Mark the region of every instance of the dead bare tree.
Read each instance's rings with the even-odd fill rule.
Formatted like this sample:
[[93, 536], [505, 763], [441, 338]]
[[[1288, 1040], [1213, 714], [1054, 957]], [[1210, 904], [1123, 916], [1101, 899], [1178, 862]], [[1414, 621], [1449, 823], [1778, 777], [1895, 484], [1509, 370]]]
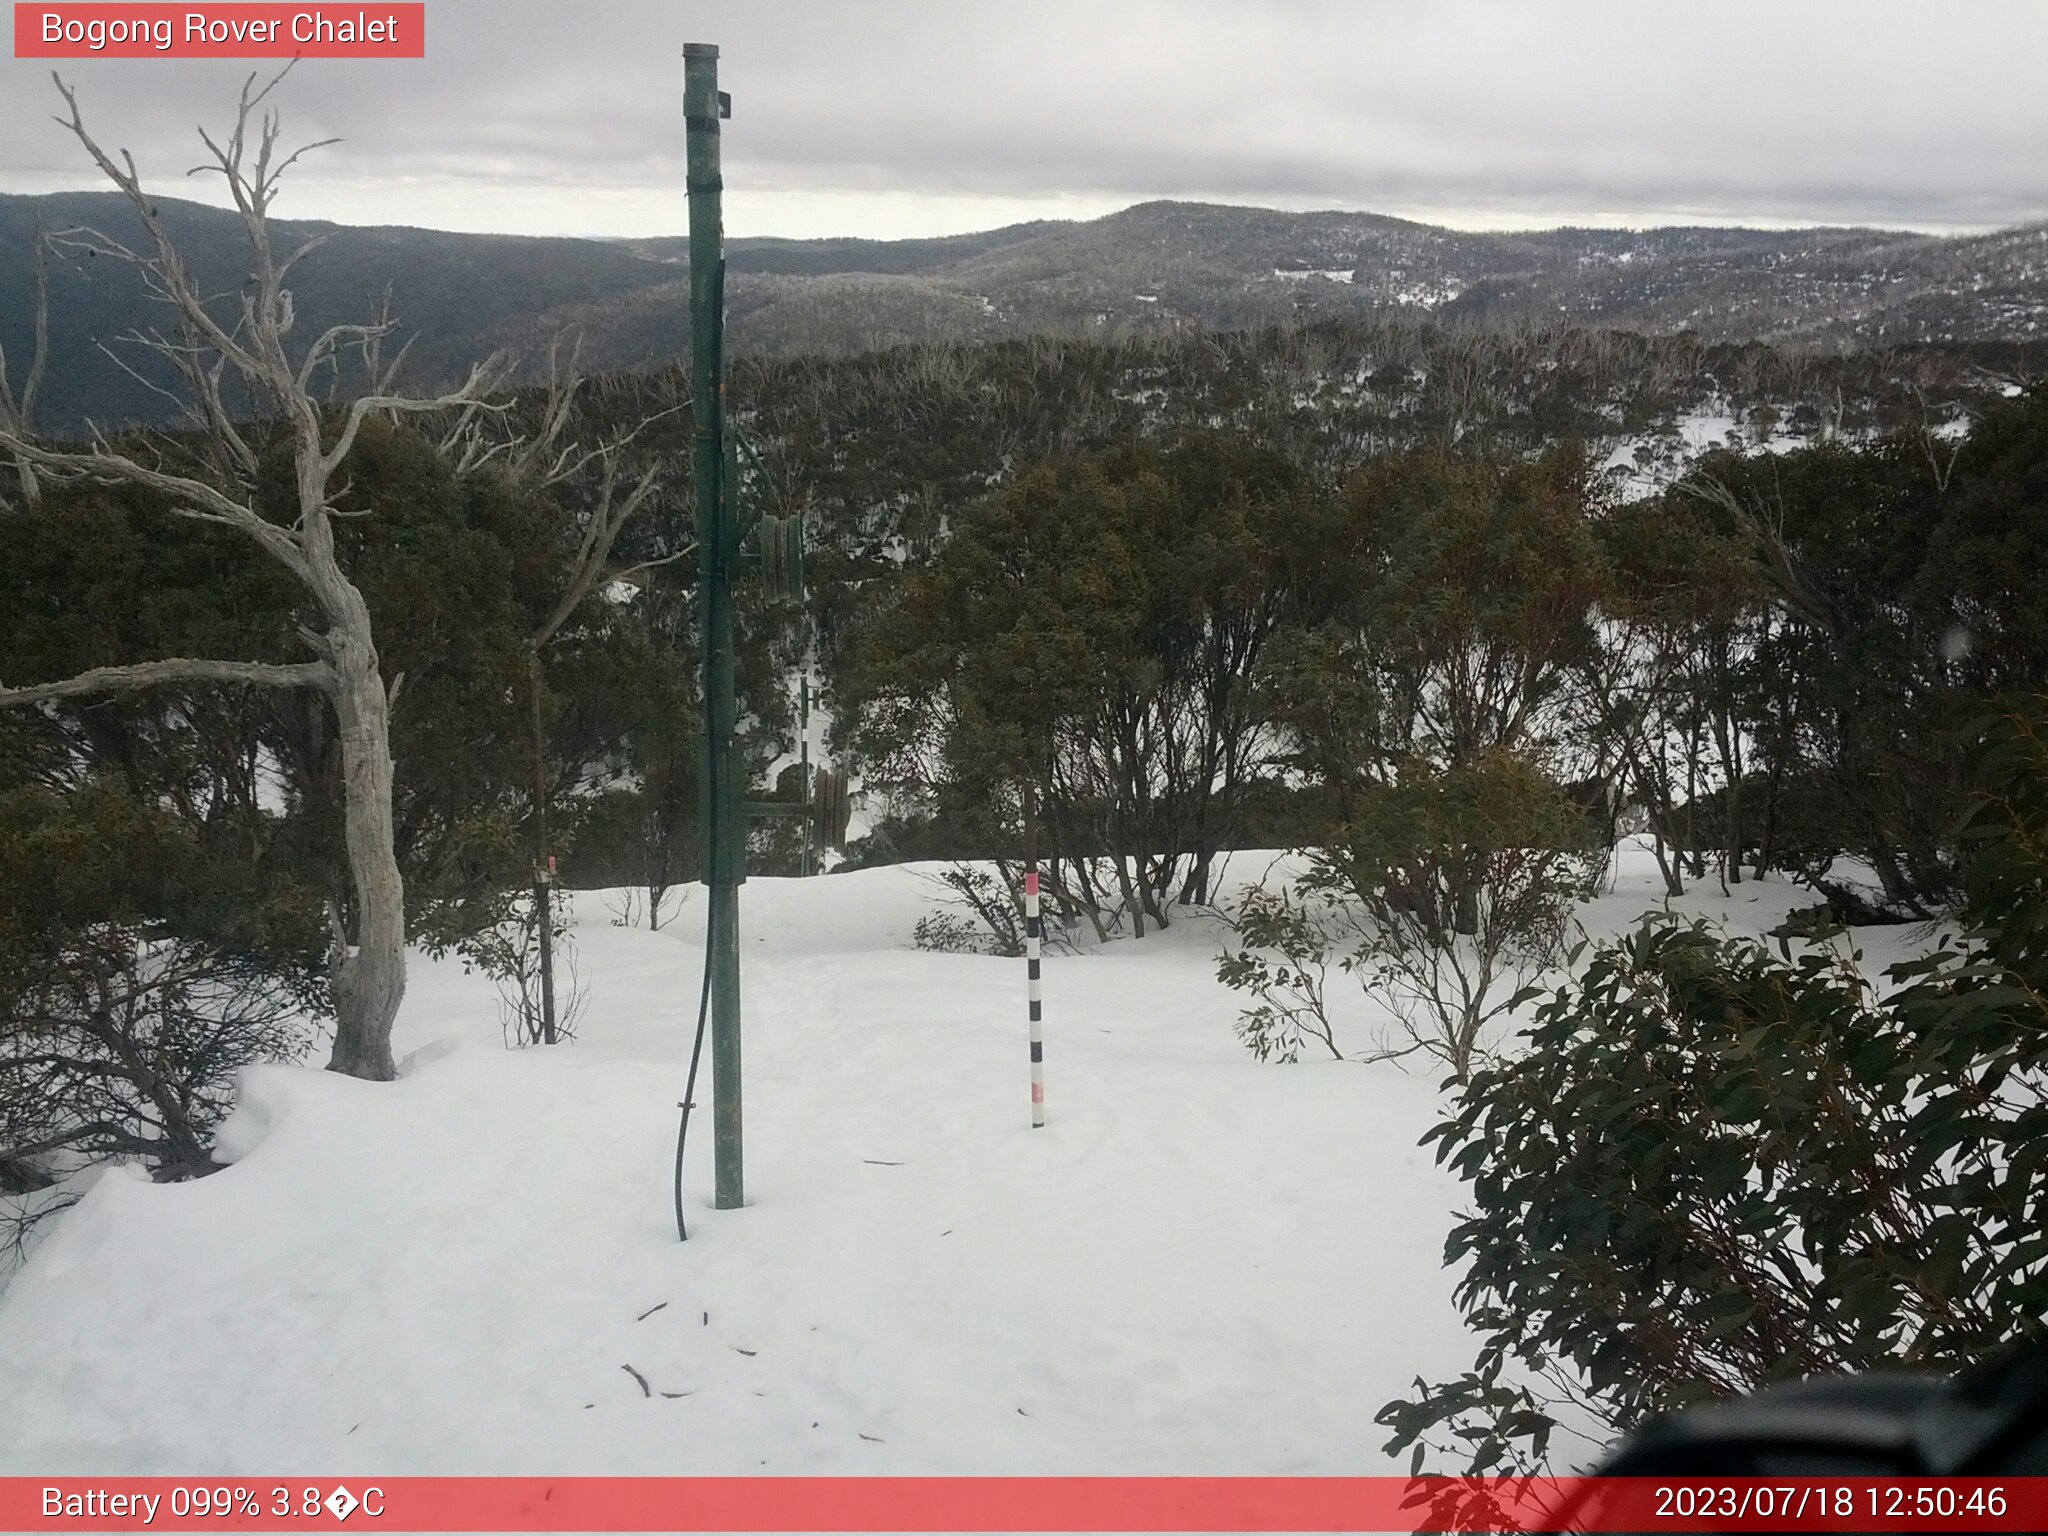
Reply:
[[548, 644], [603, 580], [628, 582], [693, 551], [695, 546], [655, 559], [614, 568], [611, 555], [624, 528], [660, 489], [663, 467], [659, 462], [645, 464], [635, 474], [629, 467], [630, 453], [643, 430], [687, 407], [687, 401], [644, 417], [632, 427], [588, 448], [562, 444], [575, 396], [584, 382], [572, 356], [564, 366], [551, 354], [549, 399], [541, 427], [533, 436], [514, 445], [512, 452], [548, 487], [562, 487], [594, 472], [594, 489], [580, 499], [577, 546], [567, 561], [557, 603], [528, 641], [536, 651]]
[[[124, 451], [94, 428], [84, 449], [39, 447], [21, 423], [0, 424], [0, 449], [55, 477], [143, 487], [163, 495], [174, 515], [227, 527], [247, 537], [297, 578], [325, 625], [298, 629], [314, 659], [288, 665], [179, 658], [95, 669], [58, 682], [0, 689], [0, 706], [194, 681], [316, 689], [335, 711], [342, 762], [344, 834], [353, 912], [333, 906], [332, 987], [337, 1027], [330, 1069], [378, 1081], [394, 1076], [389, 1034], [405, 987], [405, 894], [394, 847], [390, 729], [392, 700], [402, 679], [383, 678], [366, 600], [342, 568], [336, 549], [334, 519], [364, 512], [337, 507], [348, 488], [342, 474], [362, 428], [371, 418], [483, 408], [502, 375], [496, 358], [475, 366], [461, 386], [433, 397], [398, 393], [395, 377], [404, 352], [386, 366], [378, 349], [392, 321], [331, 326], [295, 356], [288, 344], [295, 314], [287, 279], [317, 240], [281, 256], [271, 243], [270, 212], [282, 175], [314, 144], [280, 155], [278, 113], [262, 107], [290, 66], [259, 88], [252, 74], [242, 88], [233, 132], [223, 143], [201, 130], [209, 159], [194, 172], [222, 175], [245, 229], [250, 268], [235, 315], [223, 318], [185, 261], [141, 184], [131, 153], [112, 159], [87, 130], [73, 90], [54, 76], [69, 115], [60, 119], [126, 200], [147, 236], [135, 249], [93, 228], [54, 235], [56, 245], [124, 263], [172, 313], [175, 330], [131, 337], [148, 356], [170, 366], [182, 389], [173, 390], [207, 448], [208, 464], [188, 472], [171, 444]], [[230, 410], [237, 387], [256, 404], [256, 419], [284, 436], [292, 458], [293, 521], [276, 521], [259, 510], [257, 430]], [[338, 412], [326, 412], [314, 392], [316, 377], [351, 352], [359, 352], [368, 375], [366, 390]]]
[[1905, 390], [1918, 408], [1919, 420], [1912, 432], [1932, 472], [1937, 491], [1946, 493], [1957, 462], [1967, 441], [1967, 431], [1953, 431], [1953, 424], [1960, 421], [1967, 427], [1969, 417], [1961, 404], [1953, 399], [1937, 403], [1930, 401], [1926, 391], [1918, 380], [1907, 380]]
[[554, 874], [549, 851], [545, 716], [541, 653], [597, 588], [600, 580], [631, 581], [682, 556], [682, 552], [620, 568], [612, 567], [612, 553], [625, 526], [657, 493], [663, 469], [658, 462], [643, 466], [636, 475], [627, 468], [627, 456], [641, 431], [684, 406], [659, 411], [593, 448], [581, 445], [570, 436], [576, 400], [585, 383], [573, 346], [565, 358], [559, 341], [549, 349], [547, 391], [537, 423], [530, 432], [494, 431], [503, 418], [474, 409], [460, 413], [442, 446], [466, 470], [497, 460], [509, 472], [547, 490], [571, 493], [594, 473], [596, 487], [581, 498], [577, 545], [567, 560], [557, 603], [526, 641], [533, 871], [530, 914], [536, 950], [536, 976], [517, 978], [520, 997], [531, 996], [530, 981], [538, 986], [535, 1039], [541, 1044], [556, 1045], [559, 1036], [554, 961]]

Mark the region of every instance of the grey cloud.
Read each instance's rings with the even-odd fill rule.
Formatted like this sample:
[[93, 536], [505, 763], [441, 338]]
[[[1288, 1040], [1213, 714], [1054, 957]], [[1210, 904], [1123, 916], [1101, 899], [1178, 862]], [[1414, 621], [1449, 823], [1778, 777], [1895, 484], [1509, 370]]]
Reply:
[[[292, 206], [338, 218], [380, 219], [379, 203], [432, 206], [434, 187], [447, 186], [467, 228], [489, 226], [492, 188], [504, 190], [505, 217], [572, 230], [591, 208], [660, 228], [679, 221], [681, 43], [717, 40], [737, 110], [726, 145], [729, 185], [753, 189], [763, 210], [780, 194], [976, 195], [978, 199], [1217, 197], [1238, 202], [1433, 210], [1440, 216], [1541, 223], [1590, 212], [1651, 223], [1677, 215], [1965, 227], [2040, 218], [2048, 103], [2035, 87], [2048, 65], [2048, 9], [2031, 3], [1652, 6], [1603, 3], [1225, 3], [1221, 0], [1131, 0], [1127, 4], [770, 0], [692, 4], [431, 0], [425, 62], [302, 64], [284, 98], [293, 130], [348, 139], [298, 179]], [[242, 69], [222, 62], [95, 61], [68, 66], [105, 136], [132, 145], [152, 175], [175, 176], [190, 161], [191, 123], [219, 120]], [[35, 61], [0, 61], [0, 187], [82, 185], [77, 151], [46, 118], [52, 95]], [[858, 196], [831, 205], [857, 221]]]

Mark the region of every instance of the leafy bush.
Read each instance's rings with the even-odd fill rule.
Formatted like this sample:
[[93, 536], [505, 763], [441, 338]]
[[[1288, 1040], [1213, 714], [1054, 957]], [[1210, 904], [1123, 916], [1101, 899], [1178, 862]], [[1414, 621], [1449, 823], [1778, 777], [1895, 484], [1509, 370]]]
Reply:
[[1334, 845], [1317, 857], [1310, 878], [1312, 886], [1355, 899], [1363, 916], [1360, 944], [1345, 964], [1400, 1022], [1411, 1047], [1439, 1058], [1464, 1082], [1484, 1055], [1486, 1028], [1529, 997], [1532, 984], [1561, 960], [1572, 904], [1591, 895], [1601, 859], [1587, 848], [1588, 827], [1581, 809], [1526, 756], [1500, 748], [1442, 771], [1411, 759], [1395, 783], [1360, 791]]
[[191, 826], [105, 780], [63, 796], [31, 787], [0, 795], [0, 960], [0, 1192], [44, 1191], [45, 1197], [11, 1205], [10, 1227], [52, 1212], [65, 1202], [52, 1182], [90, 1162], [120, 1158], [143, 1159], [165, 1174], [207, 1167], [213, 1133], [229, 1107], [234, 1073], [249, 1062], [298, 1058], [311, 1042], [314, 1018], [325, 1010], [319, 908], [290, 872], [205, 848]]
[[914, 926], [912, 938], [913, 946], [921, 951], [966, 954], [987, 954], [989, 950], [986, 933], [962, 915], [942, 910], [921, 917]]
[[1232, 989], [1252, 992], [1260, 1002], [1242, 1012], [1234, 1031], [1259, 1061], [1297, 1062], [1304, 1046], [1314, 1042], [1341, 1060], [1326, 1002], [1331, 936], [1308, 907], [1283, 890], [1253, 887], [1243, 894], [1231, 922], [1245, 949], [1225, 952], [1217, 961], [1217, 979]]
[[554, 1008], [553, 1029], [556, 1042], [573, 1041], [589, 999], [570, 931], [567, 903], [559, 886], [549, 885], [545, 910], [553, 975], [543, 973], [540, 924], [543, 909], [530, 888], [510, 898], [508, 915], [491, 927], [464, 936], [453, 947], [462, 959], [465, 971], [480, 970], [494, 981], [499, 995], [499, 1013], [506, 1044], [513, 1048], [547, 1043], [546, 986], [552, 985]]
[[1234, 920], [1247, 948], [1218, 958], [1218, 979], [1260, 998], [1241, 1018], [1236, 1031], [1258, 1058], [1293, 1061], [1306, 1040], [1315, 1040], [1341, 1059], [1327, 1009], [1326, 982], [1331, 956], [1395, 1022], [1379, 1039], [1373, 1060], [1421, 1053], [1441, 1061], [1462, 1082], [1485, 1055], [1487, 1027], [1531, 996], [1530, 984], [1560, 960], [1571, 904], [1590, 894], [1599, 859], [1585, 848], [1588, 829], [1580, 809], [1532, 763], [1517, 754], [1494, 749], [1466, 765], [1441, 770], [1410, 758], [1392, 783], [1357, 785], [1327, 847], [1311, 850], [1299, 900], [1263, 891], [1248, 892]]
[[918, 949], [1015, 957], [1026, 952], [1021, 897], [1012, 889], [1006, 876], [1001, 879], [980, 866], [960, 863], [927, 878], [949, 895], [947, 907], [921, 918], [913, 929], [913, 943]]
[[1988, 789], [1968, 819], [1970, 937], [1889, 971], [1895, 991], [1880, 997], [1851, 958], [1729, 939], [1701, 924], [1648, 916], [1632, 936], [1598, 949], [1583, 974], [1544, 1004], [1521, 1058], [1477, 1073], [1428, 1141], [1468, 1182], [1473, 1205], [1448, 1240], [1446, 1263], [1470, 1261], [1455, 1296], [1484, 1343], [1473, 1371], [1381, 1410], [1395, 1449], [1464, 1454], [1473, 1470], [1541, 1464], [1561, 1407], [1608, 1433], [1625, 1430], [1649, 1414], [1791, 1376], [1896, 1363], [1951, 1368], [1981, 1360], [2048, 1319], [2048, 767], [2043, 700], [2013, 707], [1986, 728], [1979, 769]]
[[292, 985], [259, 960], [186, 939], [151, 939], [138, 930], [106, 924], [70, 934], [51, 964], [8, 997], [9, 1017], [0, 1032], [0, 1162], [15, 1167], [60, 1152], [64, 1159], [137, 1156], [165, 1169], [203, 1164], [209, 1159], [212, 1134], [231, 1106], [233, 1073], [249, 1062], [296, 1058], [311, 1042], [312, 1032]]

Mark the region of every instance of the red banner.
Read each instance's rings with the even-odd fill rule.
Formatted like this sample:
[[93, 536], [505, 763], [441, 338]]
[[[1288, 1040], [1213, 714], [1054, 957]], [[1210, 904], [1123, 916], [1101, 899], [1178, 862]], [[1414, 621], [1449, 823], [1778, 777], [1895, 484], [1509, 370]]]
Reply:
[[2048, 1529], [2048, 1478], [1944, 1479], [1804, 1478], [1637, 1479], [888, 1477], [676, 1478], [223, 1478], [0, 1478], [0, 1531], [561, 1531], [1414, 1532], [1477, 1529], [1530, 1532], [1887, 1531], [2039, 1532]]
[[352, 4], [203, 3], [194, 5], [93, 3], [14, 4], [14, 47], [18, 58], [263, 58], [320, 57], [423, 58], [425, 51], [425, 3], [361, 3]]

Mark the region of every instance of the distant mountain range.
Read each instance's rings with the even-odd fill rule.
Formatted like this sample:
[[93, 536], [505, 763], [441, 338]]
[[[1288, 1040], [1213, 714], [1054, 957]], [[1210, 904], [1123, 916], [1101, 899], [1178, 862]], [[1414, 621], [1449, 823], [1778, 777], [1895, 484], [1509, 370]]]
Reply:
[[[1473, 234], [1363, 213], [1298, 213], [1156, 201], [1088, 222], [1038, 222], [954, 237], [894, 241], [734, 238], [728, 248], [728, 302], [734, 350], [785, 355], [863, 351], [908, 342], [965, 341], [1040, 331], [1251, 325], [1294, 314], [1376, 313], [1481, 325], [1578, 323], [1659, 332], [1693, 330], [1710, 340], [1807, 340], [1833, 346], [2048, 338], [2048, 224], [1961, 238], [1836, 228], [1777, 231], [1701, 228]], [[388, 287], [422, 381], [443, 380], [498, 347], [535, 359], [553, 336], [578, 333], [590, 370], [642, 367], [681, 356], [688, 345], [684, 238], [626, 241], [498, 236], [279, 220], [279, 239], [328, 238], [294, 275], [299, 327], [306, 333], [371, 312]], [[126, 332], [164, 322], [128, 268], [102, 259], [56, 262], [52, 274], [52, 362], [43, 411], [47, 426], [157, 418], [163, 403], [99, 350]], [[31, 231], [91, 223], [132, 242], [140, 230], [116, 193], [0, 196], [0, 341], [18, 373], [29, 343]], [[202, 205], [165, 198], [157, 206], [190, 264], [228, 300], [246, 272], [239, 220]]]

